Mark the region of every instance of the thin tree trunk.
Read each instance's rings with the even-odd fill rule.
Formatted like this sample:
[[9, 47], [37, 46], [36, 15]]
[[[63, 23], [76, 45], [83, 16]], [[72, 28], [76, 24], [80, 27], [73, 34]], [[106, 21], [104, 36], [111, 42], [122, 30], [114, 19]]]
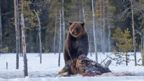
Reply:
[[133, 4], [133, 0], [130, 0], [131, 6], [131, 12], [132, 16], [131, 14], [132, 21], [132, 25], [133, 37], [133, 46], [134, 54], [135, 66], [137, 65], [137, 61], [136, 50], [136, 46], [135, 33], [135, 23], [134, 25], [135, 21], [134, 23], [134, 17]]
[[144, 33], [142, 33], [142, 36], [141, 43], [142, 41], [141, 46], [142, 44], [141, 48], [141, 52], [142, 62], [143, 67], [144, 65]]
[[60, 24], [59, 28], [60, 26], [59, 30], [59, 34], [60, 32], [59, 37], [60, 37], [59, 40], [59, 51], [58, 62], [58, 66], [60, 66], [60, 61], [61, 53], [62, 41], [62, 23], [61, 25], [62, 21], [61, 19], [63, 18], [61, 17], [62, 15], [60, 11], [60, 19], [59, 26]]
[[109, 14], [110, 16], [110, 11], [108, 9], [109, 4], [109, 0], [107, 0], [106, 3], [107, 13], [107, 17], [106, 15], [107, 20], [108, 32], [108, 52], [111, 52], [111, 30], [110, 22], [109, 18], [110, 20]]
[[126, 59], [125, 63], [126, 61], [126, 66], [128, 66], [128, 54], [126, 53], [125, 57], [126, 57], [125, 61]]
[[23, 10], [23, 6], [24, 0], [21, 0], [21, 31], [22, 35], [21, 33], [22, 37], [22, 51], [23, 55], [24, 69], [24, 77], [28, 76], [28, 67], [27, 58], [26, 49], [26, 45], [25, 32], [25, 24], [23, 12], [25, 12]]
[[77, 3], [78, 3], [77, 8], [78, 6], [78, 12], [79, 12], [78, 14], [79, 18], [78, 16], [79, 20], [78, 18], [79, 21], [83, 21], [83, 4], [84, 0], [78, 0]]
[[57, 15], [55, 18], [55, 28], [54, 35], [54, 39], [53, 50], [55, 54], [56, 52], [56, 40], [57, 28]]
[[102, 1], [101, 5], [102, 3], [102, 43], [103, 41], [102, 46], [102, 50], [103, 54], [105, 54], [106, 48], [106, 46], [105, 39], [106, 41], [105, 37], [106, 39], [105, 34], [105, 1], [104, 0], [100, 0]]
[[19, 69], [19, 60], [20, 46], [20, 32], [19, 28], [18, 19], [19, 18], [18, 15], [18, 1], [16, 0], [14, 0], [14, 12], [15, 22], [15, 26], [16, 40], [16, 69]]
[[[2, 45], [2, 24], [1, 11], [1, 4], [0, 7], [0, 51], [1, 53]], [[3, 0], [0, 0], [0, 5], [1, 3], [1, 1]]]
[[98, 20], [99, 28], [100, 34], [99, 32], [100, 40], [100, 49], [102, 53], [103, 49], [103, 13], [102, 4], [102, 0], [97, 0], [97, 6], [96, 4], [98, 11], [97, 9]]
[[21, 42], [21, 31], [20, 26], [21, 18], [20, 13], [21, 15], [20, 11], [19, 7], [20, 7], [19, 3], [20, 5], [20, 1], [18, 0], [17, 1], [17, 5], [18, 3], [17, 9], [18, 7], [17, 14], [17, 18], [18, 16], [17, 20], [18, 22], [17, 23], [19, 32], [18, 30], [18, 47], [19, 55], [17, 56], [22, 56], [21, 49], [22, 51]]
[[95, 28], [95, 17], [94, 4], [94, 0], [92, 0], [92, 10], [93, 22], [93, 31], [94, 43], [94, 49], [96, 62], [98, 62], [98, 58], [97, 49], [97, 45], [96, 36], [95, 31], [96, 33]]
[[83, 22], [86, 22], [85, 13], [85, 9], [83, 0], [81, 0], [82, 4], [82, 18]]
[[40, 65], [42, 62], [42, 48], [41, 35], [41, 24], [40, 20], [39, 15], [36, 11], [34, 11], [36, 15], [38, 22], [38, 27], [39, 25], [38, 32], [39, 44], [39, 51], [40, 61]]
[[142, 52], [142, 64], [144, 67], [144, 49], [143, 47], [141, 54]]
[[62, 4], [61, 12], [61, 16], [62, 28], [63, 33], [62, 36], [62, 42], [63, 40], [62, 45], [62, 49], [63, 51], [63, 47], [65, 38], [65, 23], [64, 10], [64, 0], [61, 0]]
[[21, 14], [21, 22], [22, 28], [21, 26], [22, 36], [22, 51], [23, 55], [24, 67], [24, 76], [28, 76], [28, 67], [27, 60], [26, 49], [26, 45], [25, 34], [25, 30], [24, 17], [22, 12]]
[[111, 52], [111, 30], [109, 24], [108, 27], [108, 52]]

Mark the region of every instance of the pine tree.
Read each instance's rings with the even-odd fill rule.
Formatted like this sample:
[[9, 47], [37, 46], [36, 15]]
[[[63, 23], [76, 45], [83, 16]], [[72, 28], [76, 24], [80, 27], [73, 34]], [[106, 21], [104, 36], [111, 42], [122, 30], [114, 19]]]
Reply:
[[131, 32], [127, 29], [123, 31], [119, 28], [116, 28], [113, 34], [113, 39], [115, 40], [116, 44], [117, 51], [123, 52], [125, 55], [125, 60], [127, 66], [128, 64], [128, 52], [132, 50], [132, 39], [130, 33]]

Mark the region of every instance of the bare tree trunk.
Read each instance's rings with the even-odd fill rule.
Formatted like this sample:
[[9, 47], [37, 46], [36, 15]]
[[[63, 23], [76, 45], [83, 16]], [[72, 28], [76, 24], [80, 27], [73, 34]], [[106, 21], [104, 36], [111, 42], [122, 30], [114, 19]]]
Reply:
[[142, 62], [143, 67], [144, 65], [144, 33], [142, 33], [141, 37], [142, 35], [141, 40], [141, 46], [142, 44], [141, 48], [141, 52]]
[[23, 55], [24, 69], [24, 77], [28, 76], [28, 67], [27, 58], [26, 49], [26, 45], [25, 32], [25, 25], [24, 16], [23, 11], [24, 13], [23, 9], [24, 11], [23, 6], [24, 0], [21, 0], [21, 28], [22, 42], [22, 51]]
[[108, 51], [111, 52], [111, 30], [109, 24], [108, 27]]
[[65, 38], [65, 23], [64, 10], [64, 0], [61, 0], [62, 4], [61, 8], [62, 6], [61, 11], [61, 16], [62, 28], [63, 33], [62, 36], [62, 49], [63, 51], [63, 47]]
[[60, 61], [61, 53], [62, 41], [62, 23], [61, 25], [62, 21], [62, 16], [61, 18], [62, 15], [60, 11], [60, 19], [59, 26], [60, 24], [59, 28], [60, 26], [59, 30], [59, 34], [60, 32], [59, 37], [60, 37], [59, 40], [59, 51], [58, 62], [58, 66], [60, 66]]
[[20, 26], [21, 18], [20, 13], [21, 15], [20, 11], [19, 7], [20, 7], [19, 3], [20, 5], [20, 1], [18, 0], [17, 1], [17, 9], [18, 7], [17, 14], [17, 18], [18, 16], [17, 20], [18, 30], [20, 30], [16, 32], [18, 32], [18, 42], [17, 40], [18, 44], [18, 54], [19, 52], [18, 56], [22, 56], [21, 51], [21, 31]]
[[136, 46], [135, 33], [135, 23], [134, 25], [135, 21], [134, 23], [134, 17], [133, 4], [133, 0], [130, 0], [131, 6], [131, 12], [132, 16], [131, 14], [132, 21], [132, 25], [133, 35], [133, 46], [134, 54], [135, 66], [137, 65], [137, 61], [136, 50]]
[[106, 41], [105, 37], [106, 39], [105, 34], [105, 1], [104, 0], [100, 0], [102, 1], [101, 5], [102, 3], [102, 50], [103, 54], [105, 54], [106, 48], [106, 42], [105, 39]]
[[[107, 39], [108, 43], [107, 44], [107, 51], [110, 52], [111, 52], [111, 19], [110, 21], [111, 17], [111, 10], [110, 12], [108, 6], [109, 8], [109, 0], [106, 0], [105, 5], [106, 5], [105, 8], [105, 13], [106, 11], [105, 16], [106, 20], [105, 18], [107, 29], [108, 29], [107, 33], [108, 31]], [[106, 33], [105, 34], [106, 36]]]
[[57, 15], [55, 18], [55, 28], [54, 35], [54, 39], [53, 50], [55, 54], [56, 52], [56, 40], [57, 28]]
[[82, 18], [83, 22], [86, 22], [85, 13], [85, 9], [83, 0], [81, 0], [82, 4]]
[[95, 31], [96, 33], [95, 28], [95, 17], [94, 4], [94, 0], [92, 0], [92, 10], [93, 22], [93, 31], [94, 43], [94, 49], [96, 62], [98, 62], [98, 57], [97, 50], [97, 46], [96, 35]]
[[25, 30], [24, 17], [22, 12], [21, 14], [21, 24], [22, 28], [21, 26], [22, 36], [22, 51], [23, 55], [24, 67], [24, 76], [28, 76], [28, 67], [27, 60], [26, 49], [26, 45], [25, 34]]
[[41, 24], [40, 20], [39, 15], [36, 11], [34, 11], [36, 15], [38, 22], [38, 27], [39, 25], [38, 32], [39, 44], [39, 51], [40, 61], [40, 65], [42, 62], [42, 48], [41, 35]]
[[126, 62], [126, 66], [128, 66], [128, 56], [127, 51], [125, 57], [126, 57], [125, 62]]
[[77, 3], [78, 3], [77, 8], [78, 6], [78, 17], [79, 15], [78, 19], [79, 21], [83, 21], [84, 20], [83, 16], [84, 18], [83, 11], [83, 4], [84, 0], [78, 0]]
[[[1, 4], [0, 7], [0, 51], [1, 53], [2, 45], [2, 24], [1, 11]], [[0, 5], [1, 3], [1, 1], [3, 0], [0, 0]]]
[[18, 18], [19, 18], [18, 15], [19, 17], [18, 6], [18, 0], [14, 0], [14, 12], [15, 22], [15, 26], [16, 40], [16, 69], [19, 69], [19, 60], [20, 46], [20, 33], [19, 26], [18, 21], [19, 23]]
[[103, 11], [102, 4], [102, 0], [97, 0], [97, 5], [96, 5], [98, 10], [97, 11], [98, 20], [99, 28], [100, 33], [99, 34], [100, 38], [99, 36], [100, 42], [100, 51], [103, 52]]

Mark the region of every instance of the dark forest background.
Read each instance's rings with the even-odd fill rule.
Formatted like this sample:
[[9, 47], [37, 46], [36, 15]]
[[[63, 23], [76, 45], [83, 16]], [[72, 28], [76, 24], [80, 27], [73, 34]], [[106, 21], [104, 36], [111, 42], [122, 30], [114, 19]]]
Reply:
[[[97, 44], [97, 51], [101, 52], [122, 51], [133, 51], [133, 45], [132, 41], [135, 36], [135, 39], [136, 51], [140, 51], [144, 44], [144, 0], [133, 0], [132, 4], [131, 4], [130, 0], [93, 0], [94, 5], [94, 15], [96, 16], [93, 16], [92, 9], [92, 0], [24, 0], [24, 14], [25, 22], [26, 30], [25, 28], [26, 36], [26, 40], [27, 52], [39, 52], [38, 26], [38, 21], [36, 17], [35, 10], [39, 15], [40, 20], [41, 24], [41, 33], [42, 47], [42, 51], [46, 53], [49, 52], [58, 52], [60, 47], [61, 48], [63, 48], [64, 41], [68, 27], [68, 22], [71, 21], [80, 21], [85, 22], [85, 26], [88, 33], [89, 39], [89, 45], [90, 47], [89, 51], [94, 51], [94, 39], [93, 34], [95, 31]], [[15, 33], [14, 14], [14, 1], [12, 0], [0, 0], [0, 52], [16, 52], [16, 37]], [[93, 17], [95, 17], [95, 29], [93, 32]], [[132, 11], [133, 9], [134, 22], [132, 22]], [[132, 28], [132, 24], [134, 24], [134, 31], [133, 30]], [[62, 10], [64, 10], [64, 12], [62, 15]], [[59, 46], [59, 44], [60, 43], [63, 45]], [[133, 37], [133, 31], [134, 33], [135, 31], [135, 33]], [[60, 40], [60, 36], [61, 38], [63, 40]], [[20, 2], [17, 3], [21, 4]]]

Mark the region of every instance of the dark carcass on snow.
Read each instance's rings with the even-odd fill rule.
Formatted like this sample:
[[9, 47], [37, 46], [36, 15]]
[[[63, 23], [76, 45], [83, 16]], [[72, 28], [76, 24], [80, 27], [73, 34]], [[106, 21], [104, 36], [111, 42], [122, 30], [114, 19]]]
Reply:
[[69, 64], [60, 71], [59, 74], [61, 76], [68, 76], [72, 75], [79, 74], [83, 76], [91, 76], [102, 75], [100, 74], [111, 72], [109, 68], [108, 67], [111, 61], [108, 61], [106, 64], [106, 66], [104, 66], [90, 59], [84, 55], [80, 55], [78, 58], [73, 60], [69, 61]]

